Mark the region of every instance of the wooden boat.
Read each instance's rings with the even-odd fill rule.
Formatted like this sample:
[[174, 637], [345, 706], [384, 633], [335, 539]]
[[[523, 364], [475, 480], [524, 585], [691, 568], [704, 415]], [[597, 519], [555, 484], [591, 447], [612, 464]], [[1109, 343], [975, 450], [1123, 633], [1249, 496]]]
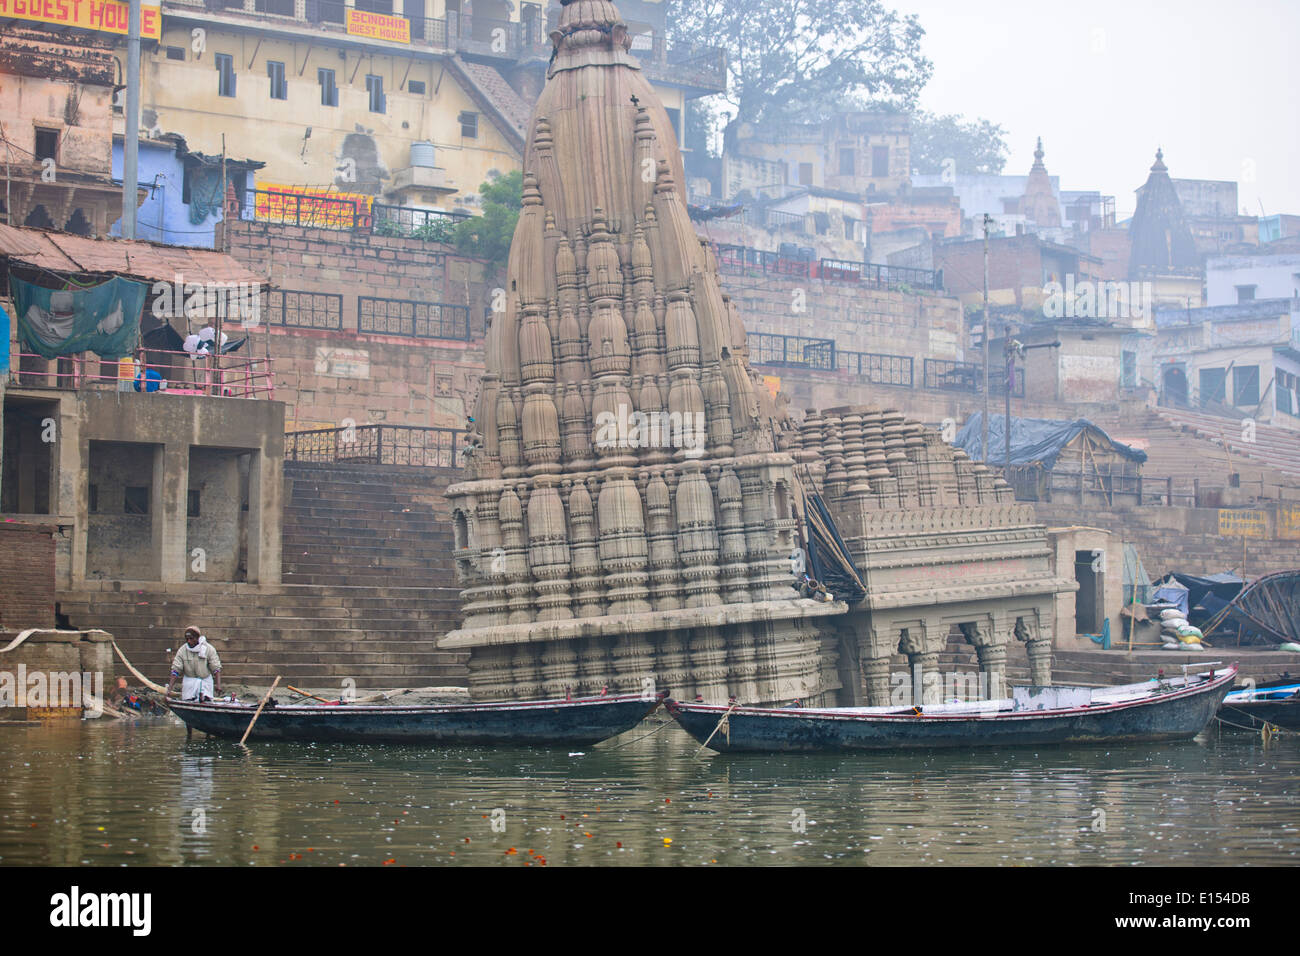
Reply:
[[[278, 705], [263, 709], [248, 739], [323, 742], [551, 745], [587, 746], [633, 728], [664, 701], [665, 692], [652, 697], [635, 694], [552, 700], [445, 705]], [[168, 706], [190, 728], [213, 736], [240, 739], [251, 722], [257, 705], [225, 702], [171, 701]]]
[[1012, 699], [909, 707], [813, 708], [761, 708], [666, 701], [667, 710], [692, 737], [719, 752], [829, 752], [967, 747], [1097, 744], [1188, 739], [1203, 731], [1236, 678], [1236, 666], [1215, 671], [1108, 688], [1049, 687], [1014, 689]]
[[1224, 729], [1231, 730], [1237, 729], [1256, 731], [1262, 730], [1266, 725], [1291, 730], [1300, 730], [1300, 683], [1288, 678], [1248, 688], [1234, 690], [1227, 694], [1217, 714]]

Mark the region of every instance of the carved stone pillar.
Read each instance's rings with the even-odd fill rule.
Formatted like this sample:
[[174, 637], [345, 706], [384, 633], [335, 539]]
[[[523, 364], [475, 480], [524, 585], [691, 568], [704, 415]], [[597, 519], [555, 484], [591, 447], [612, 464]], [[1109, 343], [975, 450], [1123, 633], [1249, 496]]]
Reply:
[[689, 657], [696, 684], [695, 690], [709, 703], [725, 703], [728, 697], [728, 690], [726, 666], [726, 645], [718, 628], [699, 628], [692, 631], [689, 643]]

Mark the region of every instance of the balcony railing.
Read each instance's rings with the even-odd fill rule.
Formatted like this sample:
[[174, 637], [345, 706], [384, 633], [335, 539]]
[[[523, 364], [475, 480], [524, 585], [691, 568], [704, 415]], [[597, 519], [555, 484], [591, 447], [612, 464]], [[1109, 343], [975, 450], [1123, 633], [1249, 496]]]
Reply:
[[359, 463], [444, 468], [461, 467], [466, 431], [459, 429], [436, 427], [382, 425], [376, 424], [338, 428], [291, 432], [286, 434], [285, 457], [287, 461], [323, 463]]
[[456, 223], [470, 217], [466, 214], [375, 203], [367, 196], [300, 193], [273, 189], [253, 189], [247, 191], [240, 215], [242, 220], [398, 237], [422, 239], [427, 241], [449, 243]]
[[203, 395], [239, 398], [274, 398], [274, 377], [271, 359], [242, 357], [232, 353], [215, 360], [205, 355], [195, 358], [189, 353], [148, 349], [141, 352], [139, 360], [104, 360], [90, 352], [50, 360], [36, 354], [19, 352], [11, 356], [10, 383], [16, 386], [69, 390], [90, 389], [166, 394]]
[[907, 356], [849, 351], [836, 349], [837, 368], [876, 384], [910, 388], [914, 387], [913, 370], [913, 357]]
[[835, 346], [834, 340], [764, 333], [752, 333], [748, 337], [751, 358], [755, 364], [831, 370], [836, 369]]
[[[863, 283], [875, 288], [886, 288], [935, 291], [943, 291], [943, 270], [936, 271], [835, 259], [810, 260], [800, 255], [793, 255], [730, 244], [715, 244], [714, 249], [721, 273], [735, 275], [759, 275], [774, 274], [823, 279], [827, 281]], [[768, 225], [768, 220], [755, 211], [746, 210], [742, 215], [743, 220], [757, 225]], [[766, 217], [795, 215], [768, 210]]]
[[424, 338], [468, 341], [470, 337], [469, 306], [454, 304], [363, 296], [358, 296], [358, 332]]

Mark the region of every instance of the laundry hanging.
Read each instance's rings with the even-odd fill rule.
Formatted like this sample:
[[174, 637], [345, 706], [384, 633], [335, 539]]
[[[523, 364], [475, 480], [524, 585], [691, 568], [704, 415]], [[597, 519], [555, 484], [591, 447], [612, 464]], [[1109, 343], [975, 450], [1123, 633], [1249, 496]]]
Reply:
[[140, 316], [149, 288], [146, 284], [117, 277], [83, 288], [50, 289], [17, 278], [10, 274], [10, 286], [17, 313], [19, 339], [23, 348], [49, 359], [91, 351], [106, 359], [115, 360], [131, 355], [139, 339]]

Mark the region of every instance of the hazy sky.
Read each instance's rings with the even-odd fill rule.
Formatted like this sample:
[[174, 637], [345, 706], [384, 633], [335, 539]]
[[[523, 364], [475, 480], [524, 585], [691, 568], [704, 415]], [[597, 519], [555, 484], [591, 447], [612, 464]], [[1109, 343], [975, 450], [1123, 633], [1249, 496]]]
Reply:
[[1145, 180], [1159, 145], [1173, 178], [1236, 180], [1240, 205], [1252, 214], [1300, 213], [1300, 0], [1084, 0], [1072, 4], [1055, 0], [891, 0], [900, 13], [917, 13], [926, 32], [922, 46], [935, 71], [920, 100], [927, 111], [985, 117], [1005, 127], [1010, 154], [1004, 173], [1028, 173], [1036, 136], [1043, 136], [1046, 165], [1064, 189], [1095, 189], [1114, 196], [1120, 219], [1132, 214], [1136, 190]]

